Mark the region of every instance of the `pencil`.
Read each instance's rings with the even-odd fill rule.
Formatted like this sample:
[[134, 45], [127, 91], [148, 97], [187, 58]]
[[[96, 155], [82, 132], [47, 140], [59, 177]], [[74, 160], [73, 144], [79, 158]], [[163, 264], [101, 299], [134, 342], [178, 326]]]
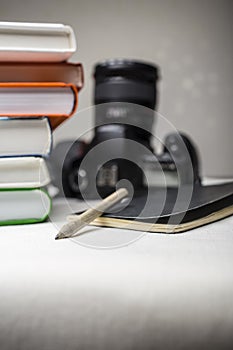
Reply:
[[74, 235], [81, 229], [86, 226], [93, 221], [98, 217], [102, 215], [105, 211], [118, 202], [122, 199], [128, 196], [128, 190], [124, 188], [121, 188], [104, 199], [98, 204], [93, 208], [91, 208], [79, 215], [78, 214], [76, 219], [71, 222], [66, 223], [61, 229], [56, 236], [55, 239], [60, 239], [72, 237]]

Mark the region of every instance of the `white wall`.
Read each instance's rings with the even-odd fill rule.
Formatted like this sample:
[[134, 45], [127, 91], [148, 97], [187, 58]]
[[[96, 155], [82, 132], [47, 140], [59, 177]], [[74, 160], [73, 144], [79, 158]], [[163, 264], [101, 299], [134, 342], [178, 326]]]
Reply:
[[[78, 45], [78, 52], [71, 60], [83, 62], [85, 73], [85, 87], [80, 96], [79, 111], [92, 104], [92, 94], [93, 84], [92, 77], [93, 65], [97, 62], [107, 58], [121, 57], [142, 59], [157, 63], [162, 69], [162, 80], [160, 86], [160, 102], [159, 111], [177, 127], [192, 136], [199, 148], [202, 156], [204, 173], [210, 175], [233, 176], [233, 162], [232, 158], [233, 144], [232, 134], [233, 130], [232, 102], [233, 98], [232, 90], [233, 84], [232, 56], [233, 48], [232, 36], [233, 32], [232, 24], [233, 2], [229, 0], [164, 0], [146, 1], [78, 0], [35, 0], [0, 0], [1, 20], [59, 22], [72, 25], [76, 33]], [[75, 137], [79, 129], [91, 125], [91, 121], [85, 120], [80, 113], [67, 122], [55, 132], [55, 141]]]

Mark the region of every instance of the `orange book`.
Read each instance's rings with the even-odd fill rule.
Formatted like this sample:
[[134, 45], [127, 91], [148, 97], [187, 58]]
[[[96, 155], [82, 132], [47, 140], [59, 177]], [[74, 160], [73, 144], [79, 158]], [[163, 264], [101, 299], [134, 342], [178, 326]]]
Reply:
[[74, 84], [55, 82], [41, 83], [43, 82], [29, 82], [13, 83], [7, 82], [9, 83], [0, 83], [0, 116], [15, 117], [38, 117], [45, 116], [49, 117], [53, 129], [74, 113], [77, 107], [78, 101], [78, 92], [77, 88]]

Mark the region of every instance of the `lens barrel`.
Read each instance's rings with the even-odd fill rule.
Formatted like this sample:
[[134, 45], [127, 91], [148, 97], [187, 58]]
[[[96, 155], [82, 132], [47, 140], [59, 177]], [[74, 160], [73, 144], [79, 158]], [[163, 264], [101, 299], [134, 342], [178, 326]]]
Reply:
[[94, 103], [97, 105], [102, 103], [117, 102], [125, 102], [137, 104], [147, 107], [151, 109], [156, 109], [157, 93], [156, 84], [159, 78], [159, 70], [157, 66], [139, 61], [114, 59], [115, 60], [108, 60], [95, 66], [94, 77], [96, 82], [95, 87]]

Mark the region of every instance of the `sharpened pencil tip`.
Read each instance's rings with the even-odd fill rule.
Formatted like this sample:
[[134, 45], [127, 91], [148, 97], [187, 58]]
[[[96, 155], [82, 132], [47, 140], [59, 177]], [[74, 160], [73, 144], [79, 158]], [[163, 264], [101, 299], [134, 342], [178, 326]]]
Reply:
[[55, 240], [61, 240], [59, 239], [69, 238], [67, 236], [60, 232], [55, 236]]
[[58, 239], [66, 238], [58, 233], [55, 238], [55, 240], [60, 240]]

